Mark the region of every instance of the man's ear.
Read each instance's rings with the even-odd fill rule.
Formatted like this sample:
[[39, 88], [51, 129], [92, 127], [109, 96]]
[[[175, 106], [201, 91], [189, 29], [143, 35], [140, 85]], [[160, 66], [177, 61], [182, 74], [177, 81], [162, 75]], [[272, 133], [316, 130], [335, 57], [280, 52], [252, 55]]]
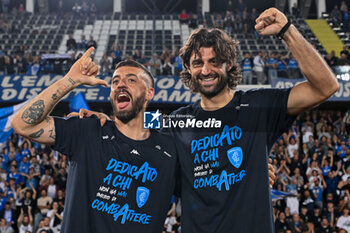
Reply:
[[184, 66], [188, 72], [192, 75], [190, 68], [187, 64], [184, 64]]
[[233, 60], [230, 60], [227, 64], [227, 71], [231, 70], [233, 66], [234, 63]]
[[152, 100], [154, 96], [155, 91], [154, 88], [151, 87], [147, 89], [146, 94], [146, 101], [148, 101], [148, 102]]

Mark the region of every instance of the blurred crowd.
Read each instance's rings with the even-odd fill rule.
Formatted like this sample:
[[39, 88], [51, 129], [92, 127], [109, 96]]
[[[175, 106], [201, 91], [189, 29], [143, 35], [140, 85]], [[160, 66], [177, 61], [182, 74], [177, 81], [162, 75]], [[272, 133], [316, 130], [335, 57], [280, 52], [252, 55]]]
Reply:
[[338, 232], [350, 232], [350, 218], [349, 214], [350, 202], [350, 112], [343, 113], [339, 111], [333, 112], [321, 111], [311, 111], [299, 116], [293, 124], [289, 132], [284, 133], [274, 146], [270, 154], [276, 171], [277, 177], [274, 188], [280, 191], [284, 191], [290, 194], [287, 198], [276, 200], [273, 202], [276, 230], [276, 232], [280, 233], [309, 232], [307, 233], [329, 232], [333, 233]]

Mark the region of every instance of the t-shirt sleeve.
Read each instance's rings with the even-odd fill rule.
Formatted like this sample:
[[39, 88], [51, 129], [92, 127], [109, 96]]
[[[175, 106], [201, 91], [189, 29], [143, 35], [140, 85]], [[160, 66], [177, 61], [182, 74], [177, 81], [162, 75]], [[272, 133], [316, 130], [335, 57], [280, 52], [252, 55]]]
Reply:
[[52, 148], [66, 155], [72, 160], [73, 155], [77, 154], [75, 150], [81, 149], [84, 143], [89, 143], [92, 134], [98, 133], [99, 122], [95, 118], [95, 117], [79, 119], [78, 117], [63, 118], [59, 117], [54, 117], [55, 128], [56, 134], [55, 144]]
[[267, 124], [266, 129], [268, 133], [267, 138], [267, 143], [270, 149], [273, 144], [282, 134], [284, 132], [288, 130], [297, 116], [292, 116], [287, 114], [287, 109], [288, 99], [291, 89], [269, 89], [267, 92], [267, 98], [266, 100], [270, 103], [267, 103], [269, 107], [267, 109]]

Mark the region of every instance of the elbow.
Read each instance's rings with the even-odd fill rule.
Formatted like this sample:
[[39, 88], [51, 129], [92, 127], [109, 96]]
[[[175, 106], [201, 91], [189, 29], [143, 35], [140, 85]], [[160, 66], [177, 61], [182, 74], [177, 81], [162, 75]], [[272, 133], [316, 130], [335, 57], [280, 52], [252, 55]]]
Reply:
[[21, 124], [21, 120], [19, 114], [17, 113], [13, 118], [11, 121], [11, 126], [17, 134], [22, 135], [20, 136], [25, 136], [25, 127]]
[[324, 98], [324, 100], [327, 100], [329, 98], [338, 91], [339, 85], [339, 84], [335, 76], [333, 75], [332, 74], [332, 79], [326, 84], [322, 87], [324, 88], [322, 94]]

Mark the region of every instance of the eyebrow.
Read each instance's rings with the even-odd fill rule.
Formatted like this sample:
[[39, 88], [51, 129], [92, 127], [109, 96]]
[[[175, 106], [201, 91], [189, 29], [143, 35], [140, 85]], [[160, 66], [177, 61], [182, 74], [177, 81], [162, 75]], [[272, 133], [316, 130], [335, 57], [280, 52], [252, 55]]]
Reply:
[[[127, 77], [136, 77], [138, 80], [139, 78], [136, 74], [130, 73], [125, 75]], [[112, 82], [115, 78], [120, 78], [120, 75], [116, 74], [118, 75], [116, 75], [112, 78]]]

